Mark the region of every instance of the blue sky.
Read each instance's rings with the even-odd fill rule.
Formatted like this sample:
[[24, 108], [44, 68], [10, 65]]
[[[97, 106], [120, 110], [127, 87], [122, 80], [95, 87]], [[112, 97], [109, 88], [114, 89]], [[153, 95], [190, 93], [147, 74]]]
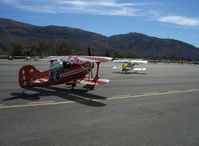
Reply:
[[41, 26], [52, 25], [66, 26], [78, 28], [90, 31], [100, 33], [107, 36], [132, 32], [137, 32], [146, 34], [152, 36], [163, 38], [169, 38], [183, 41], [199, 47], [199, 0], [189, 0], [184, 1], [180, 0], [0, 0], [0, 17], [13, 19], [19, 21], [35, 25], [43, 25]]

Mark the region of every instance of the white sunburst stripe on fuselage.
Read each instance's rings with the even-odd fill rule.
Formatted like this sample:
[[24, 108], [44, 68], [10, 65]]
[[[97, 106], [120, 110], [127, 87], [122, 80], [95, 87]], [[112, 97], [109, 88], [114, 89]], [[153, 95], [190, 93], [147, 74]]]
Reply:
[[67, 73], [60, 74], [60, 77], [64, 77], [75, 74], [85, 71], [89, 71], [90, 70], [86, 70], [82, 68], [76, 70], [70, 71]]
[[60, 77], [64, 77], [74, 74], [79, 73], [85, 71], [84, 69], [77, 69], [79, 70], [70, 71], [66, 73], [60, 74]]

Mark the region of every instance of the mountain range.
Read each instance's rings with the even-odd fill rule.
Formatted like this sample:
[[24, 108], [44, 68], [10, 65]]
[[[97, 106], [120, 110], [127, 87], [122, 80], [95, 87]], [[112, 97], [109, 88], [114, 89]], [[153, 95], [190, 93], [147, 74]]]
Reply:
[[154, 37], [148, 36], [144, 34], [134, 32], [132, 33], [115, 35], [108, 37], [101, 34], [96, 33], [87, 31], [80, 29], [62, 26], [51, 26], [53, 25], [45, 26], [36, 26], [4, 18], [0, 18], [0, 53], [7, 53], [11, 51], [13, 47], [13, 44], [20, 43], [26, 48], [32, 48], [36, 45], [43, 40], [45, 40], [48, 42], [47, 49], [48, 55], [55, 55], [48, 52], [53, 52], [57, 49], [61, 42], [63, 42], [72, 48], [83, 50], [87, 50], [88, 46], [96, 52], [104, 53], [108, 51], [110, 56], [114, 51], [123, 52], [127, 52], [132, 51], [140, 57], [145, 58], [160, 59], [158, 58], [171, 59], [199, 60], [199, 48], [187, 43], [180, 41], [172, 39], [165, 39]]

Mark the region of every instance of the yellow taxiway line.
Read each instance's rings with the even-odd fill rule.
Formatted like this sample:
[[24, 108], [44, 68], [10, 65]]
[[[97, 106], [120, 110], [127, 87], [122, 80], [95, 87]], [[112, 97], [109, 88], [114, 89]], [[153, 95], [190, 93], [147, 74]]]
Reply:
[[111, 97], [113, 98], [108, 98], [108, 100], [114, 100], [118, 99], [133, 98], [140, 97], [155, 96], [165, 95], [178, 94], [183, 93], [198, 92], [199, 90], [199, 89], [194, 88], [196, 89], [181, 90], [172, 90], [165, 92], [151, 92], [138, 95], [126, 96], [122, 95], [116, 96]]
[[68, 101], [60, 102], [47, 101], [43, 102], [39, 102], [35, 103], [37, 102], [34, 103], [34, 102], [26, 104], [16, 105], [18, 104], [14, 105], [6, 105], [0, 106], [0, 109], [8, 109], [13, 108], [28, 107], [40, 106], [51, 105], [56, 105], [63, 104], [74, 103], [74, 101]]
[[[109, 100], [114, 100], [125, 99], [141, 97], [156, 96], [164, 95], [168, 95], [184, 93], [199, 92], [199, 89], [195, 88], [194, 89], [180, 90], [173, 90], [165, 92], [153, 92], [145, 93], [137, 95], [124, 95], [114, 96], [106, 99]], [[43, 100], [45, 101], [40, 101], [28, 102], [28, 104], [14, 105], [6, 105], [0, 104], [0, 109], [9, 109], [13, 108], [28, 107], [43, 106], [48, 105], [52, 105], [69, 104], [77, 102], [75, 101], [61, 101], [47, 100]], [[70, 95], [74, 96], [75, 95], [77, 97], [82, 98], [86, 98], [83, 96], [72, 94]], [[96, 101], [98, 100], [96, 99], [95, 99]]]
[[28, 104], [38, 104], [49, 103], [56, 102], [53, 100], [45, 100], [41, 101], [38, 101], [28, 102]]

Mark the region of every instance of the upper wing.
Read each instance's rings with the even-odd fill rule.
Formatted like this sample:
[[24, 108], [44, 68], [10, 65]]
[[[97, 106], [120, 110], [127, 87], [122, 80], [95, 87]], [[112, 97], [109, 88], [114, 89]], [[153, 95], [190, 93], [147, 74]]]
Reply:
[[48, 56], [41, 59], [42, 60], [54, 61], [58, 61], [57, 60], [59, 61], [60, 60], [68, 60], [70, 56]]
[[131, 60], [125, 59], [120, 59], [116, 60], [113, 60], [114, 63], [127, 63]]
[[110, 61], [113, 59], [111, 57], [107, 57], [97, 56], [77, 56], [78, 59], [82, 61], [96, 62], [105, 62]]
[[85, 61], [94, 62], [103, 62], [110, 61], [113, 59], [109, 57], [95, 56], [47, 56], [49, 57], [45, 57], [41, 60], [46, 60], [53, 61], [57, 60], [58, 61], [75, 61], [73, 62], [77, 61], [81, 61], [85, 62], [83, 61], [87, 62]]
[[149, 61], [137, 59], [120, 59], [112, 61], [115, 63], [129, 63], [127, 62], [138, 64], [144, 64], [148, 62]]
[[140, 60], [134, 59], [136, 60], [130, 60], [131, 63], [144, 64], [149, 62], [145, 60]]

